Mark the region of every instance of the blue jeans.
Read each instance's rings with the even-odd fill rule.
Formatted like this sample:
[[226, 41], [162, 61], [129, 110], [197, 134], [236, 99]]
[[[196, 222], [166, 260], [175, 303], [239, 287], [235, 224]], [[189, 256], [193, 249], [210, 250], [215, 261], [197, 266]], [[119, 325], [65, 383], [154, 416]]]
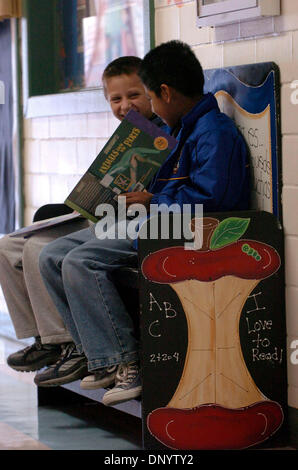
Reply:
[[121, 298], [109, 275], [114, 270], [122, 266], [131, 266], [137, 264], [137, 252], [133, 247], [132, 240], [108, 239], [100, 240], [96, 237], [91, 227], [60, 238], [48, 244], [42, 251], [39, 258], [41, 274], [46, 286], [80, 353], [84, 352], [88, 360], [88, 367], [90, 371], [100, 368], [131, 361], [138, 359], [138, 342], [135, 337], [133, 322], [123, 303]]

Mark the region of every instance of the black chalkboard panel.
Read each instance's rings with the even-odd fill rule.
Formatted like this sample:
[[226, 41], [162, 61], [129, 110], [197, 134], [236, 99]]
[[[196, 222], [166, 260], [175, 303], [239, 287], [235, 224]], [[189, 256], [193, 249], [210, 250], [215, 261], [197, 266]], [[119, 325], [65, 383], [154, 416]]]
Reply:
[[287, 400], [286, 356], [286, 327], [285, 323], [283, 231], [276, 217], [265, 211], [249, 211], [238, 213], [216, 213], [204, 215], [204, 220], [217, 220], [211, 239], [202, 250], [184, 250], [184, 240], [139, 240], [141, 275], [140, 290], [141, 312], [141, 328], [143, 351], [143, 397], [144, 445], [146, 449], [213, 449], [244, 448], [259, 444], [277, 432], [283, 426]]

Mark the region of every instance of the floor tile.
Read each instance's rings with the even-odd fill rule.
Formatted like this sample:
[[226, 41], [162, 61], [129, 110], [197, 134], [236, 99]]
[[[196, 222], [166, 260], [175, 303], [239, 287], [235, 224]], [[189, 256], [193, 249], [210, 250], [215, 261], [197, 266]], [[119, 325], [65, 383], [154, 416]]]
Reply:
[[1, 350], [4, 356], [0, 362], [0, 450], [38, 450], [42, 449], [63, 450], [136, 450], [141, 449], [141, 423], [139, 419], [88, 400], [82, 404], [69, 404], [57, 406], [38, 406], [37, 395], [37, 389], [33, 381], [35, 373], [27, 373], [17, 372], [6, 366], [6, 357], [25, 345], [12, 339], [0, 337]]

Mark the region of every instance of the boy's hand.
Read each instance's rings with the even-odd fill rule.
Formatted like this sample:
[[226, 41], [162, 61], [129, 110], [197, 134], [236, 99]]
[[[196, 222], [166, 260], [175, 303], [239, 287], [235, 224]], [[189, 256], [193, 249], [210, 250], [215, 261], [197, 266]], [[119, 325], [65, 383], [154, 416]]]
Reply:
[[149, 208], [151, 200], [153, 196], [153, 194], [145, 191], [131, 191], [133, 192], [123, 193], [120, 195], [126, 197], [126, 206], [128, 207], [133, 204], [142, 204], [147, 208]]

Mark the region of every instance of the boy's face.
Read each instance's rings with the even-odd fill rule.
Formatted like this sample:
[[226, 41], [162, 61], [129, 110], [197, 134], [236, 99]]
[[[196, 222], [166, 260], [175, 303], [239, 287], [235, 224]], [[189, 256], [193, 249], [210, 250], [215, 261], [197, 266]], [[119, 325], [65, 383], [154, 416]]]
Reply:
[[150, 101], [145, 93], [145, 89], [137, 73], [133, 73], [129, 75], [123, 74], [117, 76], [106, 78], [104, 84], [106, 97], [109, 103], [114, 116], [120, 120], [123, 120], [125, 116], [130, 109], [133, 109], [143, 115], [144, 117], [149, 118], [152, 116], [152, 110]]
[[156, 93], [146, 88], [147, 97], [148, 96], [151, 102], [152, 111], [160, 117], [170, 128], [175, 127], [180, 117], [178, 111], [178, 107], [171, 105], [171, 99], [167, 91], [169, 90], [161, 90], [161, 95], [157, 97]]

